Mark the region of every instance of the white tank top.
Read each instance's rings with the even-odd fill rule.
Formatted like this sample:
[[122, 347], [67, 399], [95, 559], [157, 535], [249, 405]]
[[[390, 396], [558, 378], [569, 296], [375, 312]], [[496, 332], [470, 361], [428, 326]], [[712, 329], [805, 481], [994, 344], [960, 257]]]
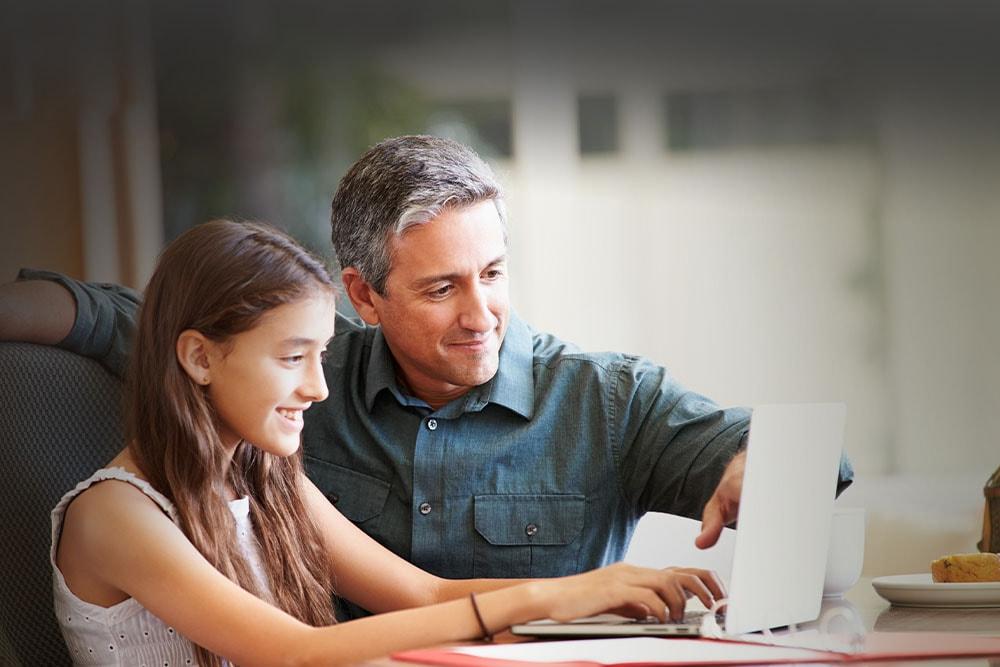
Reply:
[[[71, 592], [56, 564], [56, 552], [66, 509], [73, 498], [97, 482], [112, 479], [131, 483], [158, 504], [174, 523], [178, 522], [176, 510], [172, 503], [148, 483], [122, 468], [106, 468], [97, 471], [66, 494], [52, 511], [52, 541], [50, 559], [53, 570], [54, 609], [71, 658], [75, 665], [109, 665], [136, 667], [171, 667], [197, 664], [193, 644], [131, 598], [109, 607], [103, 607], [83, 601]], [[240, 551], [247, 560], [263, 591], [270, 591], [263, 569], [249, 514], [249, 499], [245, 497], [230, 502], [229, 507], [236, 521]]]

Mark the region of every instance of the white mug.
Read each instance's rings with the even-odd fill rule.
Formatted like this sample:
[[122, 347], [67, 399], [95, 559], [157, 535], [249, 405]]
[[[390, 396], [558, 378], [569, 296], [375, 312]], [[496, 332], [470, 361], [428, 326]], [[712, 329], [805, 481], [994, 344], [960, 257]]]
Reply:
[[864, 555], [866, 516], [864, 508], [835, 506], [832, 517], [830, 541], [827, 556], [827, 564], [823, 590], [823, 597], [840, 597], [858, 581], [862, 570]]

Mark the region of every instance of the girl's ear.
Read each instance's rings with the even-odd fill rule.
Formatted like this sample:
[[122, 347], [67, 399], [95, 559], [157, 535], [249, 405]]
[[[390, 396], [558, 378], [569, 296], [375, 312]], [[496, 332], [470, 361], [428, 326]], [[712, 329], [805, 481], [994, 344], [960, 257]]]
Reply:
[[176, 350], [178, 361], [192, 380], [199, 385], [207, 386], [211, 382], [209, 349], [213, 343], [201, 333], [191, 328], [182, 332], [177, 339]]

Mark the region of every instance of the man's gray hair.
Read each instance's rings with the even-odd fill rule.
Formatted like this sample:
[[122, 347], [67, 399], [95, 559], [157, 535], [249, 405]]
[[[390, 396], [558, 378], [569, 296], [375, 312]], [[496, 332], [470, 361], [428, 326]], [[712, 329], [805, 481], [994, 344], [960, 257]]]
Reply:
[[506, 215], [501, 188], [491, 168], [471, 149], [452, 140], [415, 134], [384, 140], [367, 151], [349, 170], [340, 183], [332, 202], [332, 242], [341, 268], [352, 267], [381, 295], [385, 296], [387, 279], [391, 266], [391, 241], [413, 226], [429, 222], [447, 209], [464, 207], [489, 200], [494, 202], [506, 237]]

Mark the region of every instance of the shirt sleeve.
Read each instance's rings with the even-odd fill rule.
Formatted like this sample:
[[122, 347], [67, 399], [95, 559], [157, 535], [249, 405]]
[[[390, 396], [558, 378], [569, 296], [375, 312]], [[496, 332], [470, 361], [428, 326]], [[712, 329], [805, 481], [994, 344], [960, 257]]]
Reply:
[[[745, 444], [752, 412], [746, 408], [721, 408], [708, 398], [684, 388], [664, 369], [640, 358], [628, 357], [618, 372], [616, 386], [613, 394], [614, 414], [621, 416], [613, 425], [613, 436], [617, 436], [622, 487], [639, 515], [649, 511], [665, 512], [700, 520], [704, 506], [714, 492], [727, 464]], [[837, 496], [852, 483], [854, 474], [847, 455], [842, 453], [837, 488]]]
[[750, 411], [744, 408], [722, 409], [708, 398], [684, 388], [663, 368], [638, 357], [625, 357], [618, 371], [612, 396], [613, 406], [612, 436], [616, 441], [623, 490], [639, 515], [649, 511], [665, 512], [698, 519], [704, 506], [714, 491], [725, 467], [736, 453], [749, 427]]
[[86, 283], [55, 272], [22, 268], [18, 275], [17, 280], [47, 280], [58, 283], [70, 292], [76, 302], [76, 316], [70, 332], [57, 346], [97, 361], [119, 378], [124, 376], [128, 354], [132, 344], [141, 297], [138, 292], [126, 287], [109, 283]]

